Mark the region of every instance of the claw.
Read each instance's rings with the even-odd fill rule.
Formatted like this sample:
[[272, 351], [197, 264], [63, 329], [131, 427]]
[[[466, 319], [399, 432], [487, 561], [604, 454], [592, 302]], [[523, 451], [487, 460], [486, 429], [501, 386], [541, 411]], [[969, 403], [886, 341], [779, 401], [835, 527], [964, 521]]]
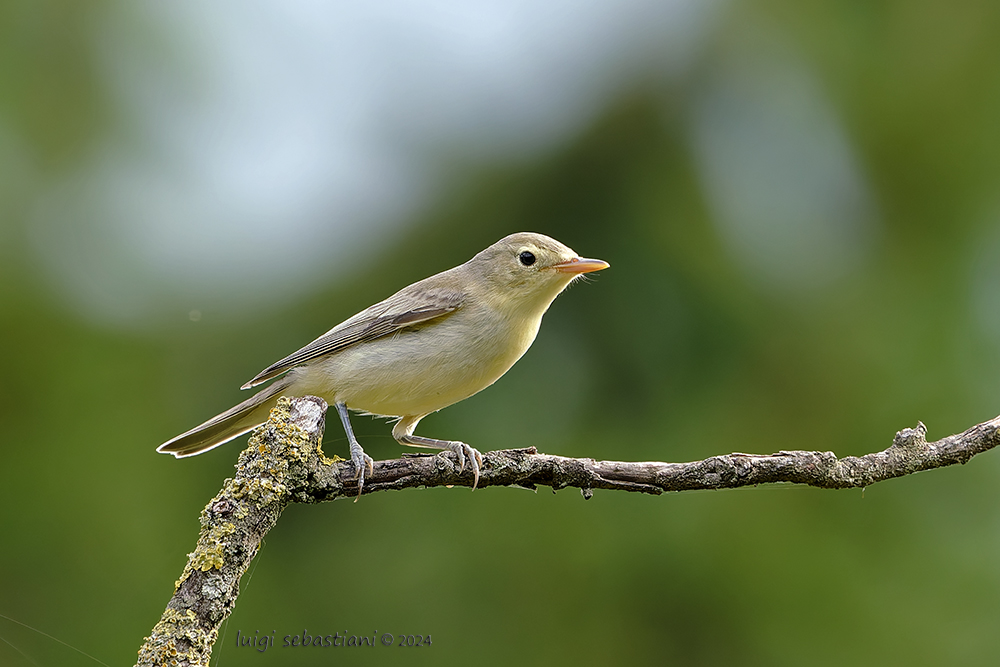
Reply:
[[478, 483], [480, 475], [480, 471], [482, 466], [482, 457], [481, 453], [477, 450], [473, 450], [474, 455], [473, 460], [476, 464], [473, 466], [474, 478], [474, 484], [472, 488], [473, 492], [478, 486]]
[[455, 441], [449, 449], [455, 453], [459, 461], [460, 473], [464, 471], [465, 463], [467, 459], [474, 476], [474, 482], [472, 490], [477, 489], [483, 457], [479, 451], [465, 443]]

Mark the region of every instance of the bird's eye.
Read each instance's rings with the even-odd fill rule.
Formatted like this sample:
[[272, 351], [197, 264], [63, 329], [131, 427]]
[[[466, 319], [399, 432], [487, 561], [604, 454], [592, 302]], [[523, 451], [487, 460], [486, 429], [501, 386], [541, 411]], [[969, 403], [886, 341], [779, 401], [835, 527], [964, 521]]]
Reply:
[[519, 260], [523, 266], [530, 266], [534, 264], [536, 260], [536, 258], [534, 254], [528, 251], [522, 251], [519, 255]]

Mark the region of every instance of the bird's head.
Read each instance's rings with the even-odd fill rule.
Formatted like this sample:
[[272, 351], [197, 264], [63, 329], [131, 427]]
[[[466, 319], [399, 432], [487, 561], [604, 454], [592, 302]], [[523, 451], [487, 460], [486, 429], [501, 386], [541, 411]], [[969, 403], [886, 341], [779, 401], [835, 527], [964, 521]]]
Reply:
[[555, 297], [573, 281], [586, 273], [608, 268], [609, 264], [603, 260], [582, 258], [570, 248], [550, 237], [538, 233], [522, 232], [507, 236], [479, 253], [467, 263], [467, 267], [477, 279], [481, 278], [486, 292], [509, 309], [545, 310]]

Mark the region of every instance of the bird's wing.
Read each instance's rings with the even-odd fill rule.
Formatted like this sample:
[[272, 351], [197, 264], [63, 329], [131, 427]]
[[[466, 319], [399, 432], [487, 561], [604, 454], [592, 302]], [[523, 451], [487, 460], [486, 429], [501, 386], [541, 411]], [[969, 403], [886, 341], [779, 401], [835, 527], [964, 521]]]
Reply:
[[465, 298], [465, 293], [456, 289], [424, 286], [420, 281], [350, 318], [299, 350], [266, 368], [240, 388], [248, 389], [280, 375], [297, 366], [316, 358], [356, 344], [370, 341], [396, 332], [403, 328], [445, 316], [461, 307]]

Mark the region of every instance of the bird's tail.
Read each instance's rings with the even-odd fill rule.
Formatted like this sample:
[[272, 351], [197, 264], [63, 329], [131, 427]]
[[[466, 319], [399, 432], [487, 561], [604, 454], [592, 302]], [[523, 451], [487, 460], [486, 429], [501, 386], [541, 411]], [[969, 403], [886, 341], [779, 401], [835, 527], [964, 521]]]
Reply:
[[243, 402], [196, 427], [168, 441], [157, 448], [158, 452], [172, 454], [178, 458], [196, 455], [221, 445], [251, 430], [266, 421], [270, 411], [276, 404], [279, 396], [291, 383], [291, 378], [282, 378]]

